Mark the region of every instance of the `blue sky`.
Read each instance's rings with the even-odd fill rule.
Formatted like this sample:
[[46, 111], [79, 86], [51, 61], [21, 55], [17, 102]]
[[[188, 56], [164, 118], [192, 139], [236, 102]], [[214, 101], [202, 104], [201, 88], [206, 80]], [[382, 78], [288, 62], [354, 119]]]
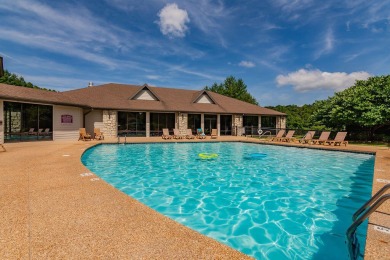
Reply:
[[95, 85], [112, 82], [138, 84], [199, 90], [216, 82], [220, 83], [228, 76], [242, 78], [248, 87], [248, 91], [263, 105], [309, 104], [316, 100], [324, 99], [354, 84], [355, 80], [377, 75], [390, 74], [390, 1], [332, 0], [323, 1], [307, 0], [282, 0], [210, 1], [206, 0], [180, 1], [149, 0], [143, 1], [119, 0], [74, 1], [3, 0], [0, 6], [0, 54], [4, 59], [6, 69], [19, 75], [39, 86], [61, 91], [86, 87], [91, 80]]

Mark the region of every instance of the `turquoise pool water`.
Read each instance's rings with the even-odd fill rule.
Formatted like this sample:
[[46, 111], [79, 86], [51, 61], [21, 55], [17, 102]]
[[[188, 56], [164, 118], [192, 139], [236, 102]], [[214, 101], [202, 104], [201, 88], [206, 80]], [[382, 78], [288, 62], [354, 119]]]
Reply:
[[[100, 145], [86, 151], [82, 157], [82, 162], [93, 172], [118, 189], [167, 216], [189, 227], [258, 259], [349, 259], [347, 247], [345, 243], [345, 232], [351, 223], [351, 216], [371, 195], [374, 159], [373, 155], [243, 143], [176, 143], [109, 145]], [[358, 229], [358, 239], [363, 253], [367, 223]], [[214, 153], [218, 155], [210, 159], [200, 159], [199, 153]]]

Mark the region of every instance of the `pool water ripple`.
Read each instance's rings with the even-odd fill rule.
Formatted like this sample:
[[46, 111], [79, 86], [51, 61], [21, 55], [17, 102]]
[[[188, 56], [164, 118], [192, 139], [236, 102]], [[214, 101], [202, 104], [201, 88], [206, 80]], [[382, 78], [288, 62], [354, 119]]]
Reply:
[[[371, 196], [374, 156], [370, 155], [242, 143], [167, 143], [157, 144], [101, 145], [86, 151], [82, 158], [83, 163], [101, 178], [122, 191], [167, 216], [204, 234], [258, 259], [348, 259], [348, 252], [345, 242], [345, 231], [351, 223], [352, 213]], [[364, 250], [366, 224], [357, 230]], [[202, 159], [197, 155], [201, 153], [216, 153], [218, 157], [210, 159]], [[247, 160], [252, 154], [266, 154], [255, 159]]]

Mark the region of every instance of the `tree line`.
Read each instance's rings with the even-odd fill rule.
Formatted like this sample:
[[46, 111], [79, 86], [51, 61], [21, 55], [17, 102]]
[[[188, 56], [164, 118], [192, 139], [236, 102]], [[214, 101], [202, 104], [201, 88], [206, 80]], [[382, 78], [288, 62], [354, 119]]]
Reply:
[[7, 69], [6, 71], [5, 69], [4, 74], [1, 78], [0, 76], [0, 83], [2, 83], [10, 85], [20, 86], [29, 88], [38, 89], [56, 92], [55, 90], [44, 88], [39, 87], [30, 82], [26, 82], [24, 78], [13, 73], [10, 73]]
[[[377, 76], [371, 77], [366, 80], [359, 80], [352, 86], [344, 90], [325, 100], [316, 101], [312, 104], [307, 104], [302, 106], [290, 105], [267, 106], [267, 108], [273, 109], [287, 114], [287, 128], [294, 129], [344, 131], [348, 131], [352, 140], [374, 141], [376, 140], [390, 142], [390, 75], [386, 76]], [[241, 79], [237, 80], [230, 75], [224, 82], [219, 84], [215, 83], [210, 87], [205, 86], [205, 89], [258, 105], [257, 100], [247, 92], [247, 87]]]

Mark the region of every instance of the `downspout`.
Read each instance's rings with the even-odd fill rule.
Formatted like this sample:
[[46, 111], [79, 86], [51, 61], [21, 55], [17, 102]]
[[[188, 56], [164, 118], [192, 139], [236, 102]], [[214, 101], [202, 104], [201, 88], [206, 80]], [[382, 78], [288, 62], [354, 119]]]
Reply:
[[3, 77], [4, 75], [3, 59], [4, 58], [0, 56], [0, 77]]
[[86, 115], [87, 115], [94, 110], [92, 109], [94, 108], [90, 108], [89, 111], [83, 113], [83, 126], [85, 129], [85, 119]]

